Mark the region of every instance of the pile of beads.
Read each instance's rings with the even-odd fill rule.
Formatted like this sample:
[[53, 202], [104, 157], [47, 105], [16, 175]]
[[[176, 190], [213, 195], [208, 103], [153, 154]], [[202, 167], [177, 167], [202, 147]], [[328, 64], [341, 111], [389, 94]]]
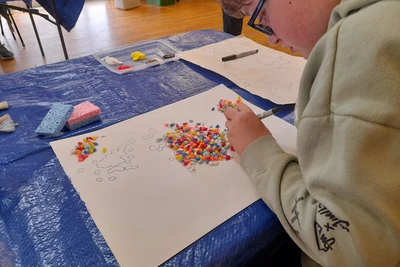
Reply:
[[120, 70], [130, 69], [132, 67], [127, 65], [121, 65], [123, 66], [118, 66], [117, 69]]
[[[236, 109], [237, 109], [237, 104], [241, 103], [241, 101], [242, 101], [240, 96], [238, 96], [237, 101], [236, 99], [235, 103], [232, 101], [221, 99], [217, 105], [217, 110], [223, 113], [226, 108], [229, 107]], [[215, 107], [213, 107], [212, 110], [213, 112], [215, 109]]]
[[218, 124], [214, 129], [211, 125], [208, 129], [203, 123], [196, 122], [194, 126], [190, 126], [186, 121], [182, 125], [171, 123], [166, 123], [165, 126], [175, 130], [172, 132], [168, 132], [161, 138], [157, 138], [155, 142], [160, 142], [164, 141], [169, 148], [175, 151], [175, 159], [184, 166], [189, 168], [196, 164], [218, 165], [219, 161], [230, 160], [232, 156], [228, 155], [229, 150], [234, 151], [226, 137], [226, 130], [220, 131]]
[[131, 56], [133, 60], [133, 61], [137, 62], [135, 61], [146, 59], [146, 55], [142, 53], [139, 51], [134, 51], [136, 52], [132, 52], [131, 55]]
[[92, 137], [87, 137], [82, 140], [82, 142], [78, 142], [74, 149], [71, 150], [72, 154], [76, 154], [79, 162], [83, 162], [87, 157], [88, 159], [89, 154], [92, 154], [96, 152], [97, 151], [96, 146], [98, 146], [98, 143], [94, 141], [96, 141], [98, 137], [96, 136], [90, 136]]

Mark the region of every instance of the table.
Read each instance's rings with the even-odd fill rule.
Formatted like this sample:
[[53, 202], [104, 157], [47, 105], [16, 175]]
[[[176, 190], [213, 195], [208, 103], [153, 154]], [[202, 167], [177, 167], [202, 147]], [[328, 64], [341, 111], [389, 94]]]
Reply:
[[[94, 131], [208, 90], [222, 83], [255, 105], [268, 109], [276, 105], [238, 87], [224, 77], [185, 61], [181, 60], [130, 74], [118, 75], [109, 71], [92, 56], [88, 56], [48, 65], [42, 66], [11, 74], [0, 76], [0, 102], [6, 100], [11, 106], [9, 110], [0, 112], [0, 116], [7, 112], [19, 125], [14, 133], [0, 135], [0, 265], [8, 260], [15, 261], [18, 266], [118, 266], [117, 262], [76, 191], [73, 187], [49, 145], [49, 141]], [[167, 261], [161, 266], [242, 266], [246, 261], [279, 236], [284, 231], [277, 218], [262, 200], [254, 203]], [[57, 138], [48, 138], [38, 137], [34, 131], [53, 103], [62, 102], [74, 105], [86, 100], [92, 101], [102, 109], [102, 120]], [[190, 32], [169, 37], [164, 39], [182, 51], [224, 40], [233, 36], [222, 32], [205, 30]], [[284, 120], [293, 123], [293, 105], [282, 105], [280, 115]]]

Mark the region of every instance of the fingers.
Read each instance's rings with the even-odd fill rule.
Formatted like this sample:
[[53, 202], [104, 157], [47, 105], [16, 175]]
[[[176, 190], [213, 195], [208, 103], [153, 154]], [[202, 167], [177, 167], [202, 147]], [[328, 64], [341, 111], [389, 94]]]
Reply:
[[225, 128], [228, 129], [230, 128], [233, 122], [231, 120], [227, 120], [225, 123]]
[[251, 110], [250, 107], [249, 107], [245, 104], [242, 102], [241, 102], [237, 104], [237, 110], [241, 112], [243, 111], [247, 111]]
[[227, 119], [228, 120], [232, 120], [237, 114], [236, 115], [237, 111], [236, 110], [230, 107], [227, 107], [226, 109], [225, 107], [224, 114]]

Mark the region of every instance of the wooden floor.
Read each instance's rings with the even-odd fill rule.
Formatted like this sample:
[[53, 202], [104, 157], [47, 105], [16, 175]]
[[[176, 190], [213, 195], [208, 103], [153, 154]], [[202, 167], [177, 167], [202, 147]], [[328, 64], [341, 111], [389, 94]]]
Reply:
[[[70, 59], [80, 57], [146, 40], [153, 39], [195, 30], [209, 29], [222, 31], [222, 15], [220, 5], [214, 0], [182, 0], [171, 6], [160, 6], [148, 4], [145, 0], [141, 0], [141, 6], [128, 10], [120, 10], [114, 7], [114, 1], [104, 0], [87, 0], [75, 28], [70, 32], [63, 30], [66, 46]], [[4, 43], [16, 55], [14, 60], [0, 60], [0, 74], [10, 73], [42, 65], [49, 64], [65, 60], [56, 26], [40, 17], [34, 16], [41, 39], [46, 57], [42, 57], [28, 14], [16, 11], [13, 16], [20, 31], [26, 47], [23, 47], [16, 33], [17, 40], [14, 40], [6, 21], [2, 19], [5, 35], [0, 37], [0, 41]], [[268, 45], [266, 36], [244, 25], [243, 35], [263, 45]], [[288, 52], [278, 47], [277, 49]], [[40, 12], [45, 12], [42, 8]]]

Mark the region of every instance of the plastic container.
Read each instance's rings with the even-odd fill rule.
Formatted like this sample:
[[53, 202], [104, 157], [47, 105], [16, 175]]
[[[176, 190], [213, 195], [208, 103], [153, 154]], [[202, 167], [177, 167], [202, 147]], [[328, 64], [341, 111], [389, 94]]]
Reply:
[[[151, 41], [143, 42], [132, 45], [109, 51], [101, 52], [93, 55], [102, 64], [111, 71], [118, 74], [123, 74], [141, 70], [156, 66], [167, 63], [172, 61], [176, 61], [180, 59], [181, 52], [165, 41], [157, 40], [153, 40]], [[108, 56], [113, 57], [122, 62], [123, 62], [123, 65], [110, 65], [106, 63], [105, 58]], [[146, 55], [146, 59], [135, 61], [132, 58], [131, 53], [138, 51]], [[117, 66], [130, 66], [130, 68], [120, 70]], [[162, 58], [166, 55], [173, 55], [172, 57]], [[148, 63], [151, 60], [156, 60], [153, 62]]]
[[140, 5], [140, 0], [114, 0], [114, 5], [119, 9], [125, 10], [137, 7]]
[[155, 4], [161, 6], [173, 5], [175, 4], [175, 0], [147, 0], [148, 3]]

